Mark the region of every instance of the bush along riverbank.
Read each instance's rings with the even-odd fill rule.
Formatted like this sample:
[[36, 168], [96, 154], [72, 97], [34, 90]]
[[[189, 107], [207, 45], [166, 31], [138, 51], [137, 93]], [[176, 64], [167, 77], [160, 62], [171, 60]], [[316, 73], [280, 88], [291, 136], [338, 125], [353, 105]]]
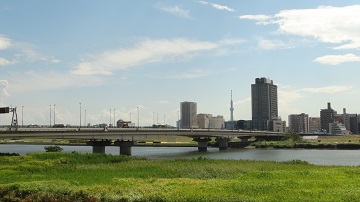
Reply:
[[319, 140], [316, 142], [312, 142], [304, 141], [300, 135], [296, 133], [290, 132], [286, 134], [285, 133], [284, 139], [283, 137], [281, 141], [266, 141], [264, 140], [255, 142], [251, 144], [251, 146], [255, 146], [255, 148], [264, 148], [285, 149], [294, 149], [298, 148], [307, 149], [360, 149], [360, 140], [359, 143], [349, 141], [349, 142], [344, 143], [332, 142], [328, 143], [322, 142]]
[[0, 156], [0, 201], [136, 201], [289, 201], [355, 201], [359, 199], [360, 194], [358, 190], [360, 178], [360, 167], [332, 166], [315, 166], [299, 160], [294, 160], [286, 162], [261, 162], [241, 160], [213, 160], [200, 157], [195, 159], [177, 160], [166, 160], [162, 161], [123, 156], [116, 156], [101, 154], [89, 154], [50, 152], [46, 152], [15, 156]]

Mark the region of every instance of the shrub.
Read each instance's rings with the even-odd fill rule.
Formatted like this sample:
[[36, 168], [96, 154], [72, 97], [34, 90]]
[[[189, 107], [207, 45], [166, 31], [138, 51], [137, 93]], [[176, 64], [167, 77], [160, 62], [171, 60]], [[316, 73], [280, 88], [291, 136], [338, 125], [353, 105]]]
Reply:
[[59, 146], [45, 146], [44, 148], [46, 152], [59, 152], [64, 151], [62, 150], [64, 149]]

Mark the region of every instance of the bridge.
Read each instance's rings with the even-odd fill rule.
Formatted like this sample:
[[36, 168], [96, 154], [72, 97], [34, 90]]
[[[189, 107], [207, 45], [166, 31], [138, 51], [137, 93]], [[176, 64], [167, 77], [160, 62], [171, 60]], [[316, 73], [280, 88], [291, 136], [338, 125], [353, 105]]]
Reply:
[[230, 130], [206, 129], [189, 129], [167, 128], [109, 128], [107, 129], [99, 128], [44, 128], [19, 128], [16, 130], [10, 130], [6, 128], [0, 128], [0, 139], [45, 139], [82, 140], [86, 140], [88, 145], [93, 147], [93, 153], [105, 153], [105, 147], [113, 145], [120, 147], [120, 154], [125, 155], [131, 155], [131, 148], [134, 144], [135, 141], [162, 136], [183, 136], [193, 138], [198, 144], [198, 151], [207, 151], [207, 143], [214, 139], [219, 145], [219, 150], [224, 150], [228, 148], [228, 144], [231, 140], [236, 138], [241, 139], [241, 142], [247, 142], [250, 137], [265, 139], [278, 139], [283, 137], [283, 133], [267, 131]]

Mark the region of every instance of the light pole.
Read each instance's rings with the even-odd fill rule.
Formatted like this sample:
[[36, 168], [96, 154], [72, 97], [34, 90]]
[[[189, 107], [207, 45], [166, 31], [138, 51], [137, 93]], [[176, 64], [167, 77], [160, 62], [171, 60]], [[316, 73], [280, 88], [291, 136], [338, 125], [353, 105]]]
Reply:
[[81, 102], [79, 102], [80, 108], [80, 120], [79, 125], [80, 123], [79, 128], [81, 128]]
[[111, 108], [110, 111], [110, 116], [109, 129], [112, 124], [111, 119]]
[[178, 109], [178, 130], [180, 129], [180, 117], [179, 119], [180, 115], [179, 114], [180, 114]]
[[155, 120], [154, 111], [153, 114], [153, 125], [155, 125]]
[[84, 119], [85, 117], [84, 123], [85, 128], [86, 126], [86, 108], [85, 110], [85, 116]]
[[130, 124], [131, 122], [131, 111], [130, 113]]
[[23, 112], [24, 106], [22, 106], [22, 128], [23, 126]]
[[54, 104], [54, 122], [53, 120], [54, 124], [55, 126], [55, 110], [56, 104]]
[[115, 119], [116, 109], [112, 109], [114, 110], [114, 122], [113, 120], [114, 124], [113, 126], [115, 127]]
[[50, 118], [49, 116], [50, 120], [50, 124], [49, 127], [51, 127], [51, 105], [49, 105], [50, 109], [49, 107], [50, 111]]
[[138, 129], [139, 127], [139, 107], [137, 107], [137, 111], [138, 125]]

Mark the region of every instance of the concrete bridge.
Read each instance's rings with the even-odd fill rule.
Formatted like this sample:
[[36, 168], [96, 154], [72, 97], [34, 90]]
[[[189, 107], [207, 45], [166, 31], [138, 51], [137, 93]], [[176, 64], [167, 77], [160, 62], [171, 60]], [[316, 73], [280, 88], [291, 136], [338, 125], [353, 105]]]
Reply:
[[93, 153], [105, 153], [105, 147], [110, 145], [119, 146], [121, 155], [131, 155], [131, 148], [134, 144], [135, 141], [164, 136], [170, 137], [173, 136], [183, 136], [193, 138], [198, 144], [198, 151], [207, 151], [207, 143], [214, 139], [219, 145], [219, 150], [224, 150], [228, 148], [228, 144], [231, 140], [236, 138], [241, 139], [242, 142], [246, 142], [252, 137], [263, 139], [279, 139], [283, 137], [283, 133], [264, 131], [227, 130], [205, 129], [196, 129], [158, 128], [111, 128], [107, 129], [97, 128], [19, 128], [16, 130], [9, 130], [5, 128], [0, 128], [0, 139], [50, 139], [79, 140], [86, 140], [88, 145], [93, 147]]

